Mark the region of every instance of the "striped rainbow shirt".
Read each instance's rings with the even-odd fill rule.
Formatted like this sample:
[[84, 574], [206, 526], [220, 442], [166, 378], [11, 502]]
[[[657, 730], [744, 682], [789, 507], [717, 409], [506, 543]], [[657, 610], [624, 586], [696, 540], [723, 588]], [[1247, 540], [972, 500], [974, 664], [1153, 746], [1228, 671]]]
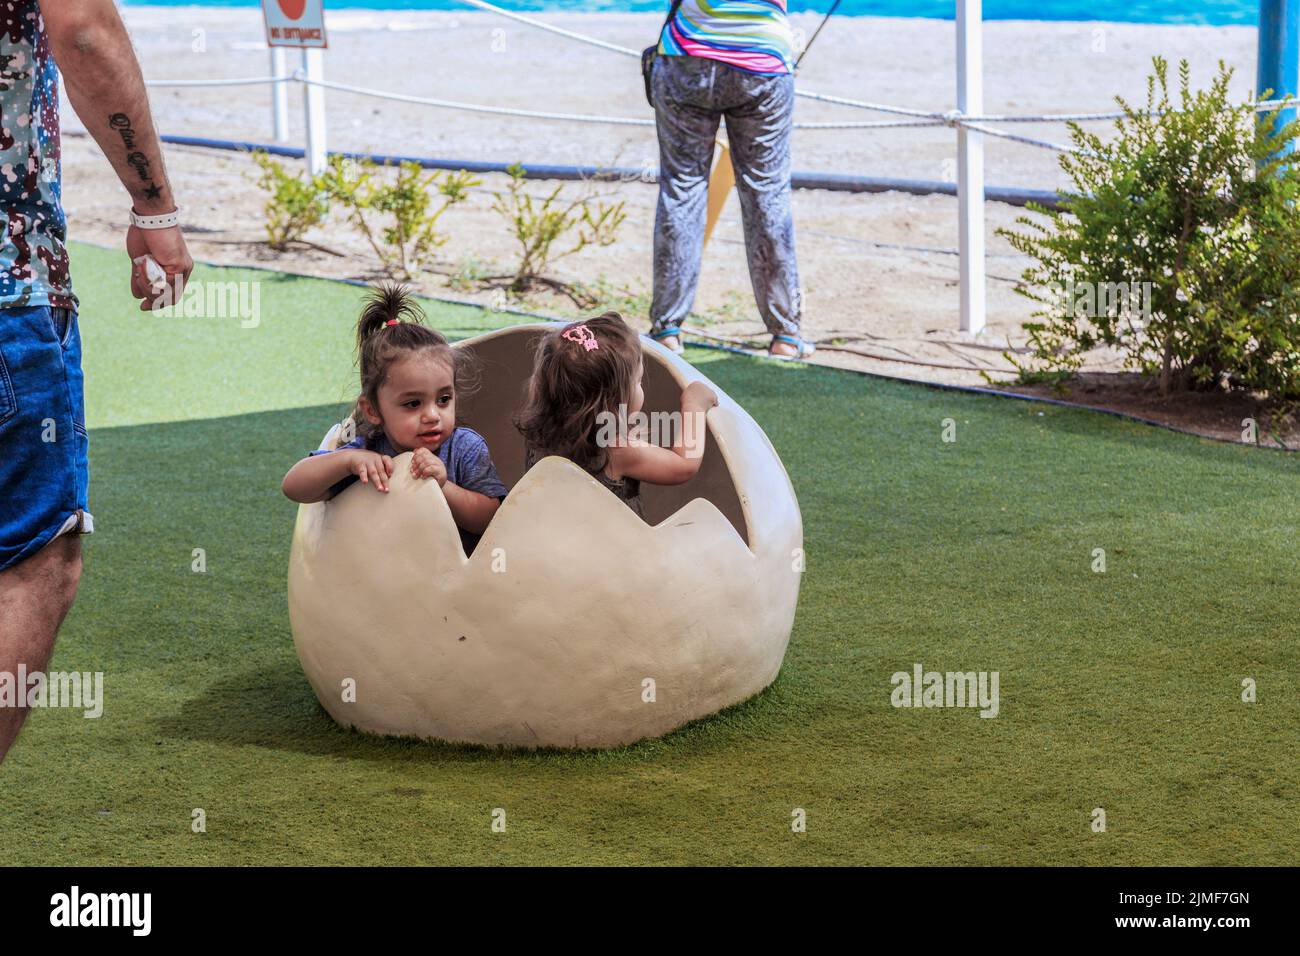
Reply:
[[786, 0], [683, 0], [678, 11], [662, 31], [658, 51], [661, 55], [687, 55], [718, 60], [748, 72], [764, 74], [793, 73], [793, 38], [787, 17]]

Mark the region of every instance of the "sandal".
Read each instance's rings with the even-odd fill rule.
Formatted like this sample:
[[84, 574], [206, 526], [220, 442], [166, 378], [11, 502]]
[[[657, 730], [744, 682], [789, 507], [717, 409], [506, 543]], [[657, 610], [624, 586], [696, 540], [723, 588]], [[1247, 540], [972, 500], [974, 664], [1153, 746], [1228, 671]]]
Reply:
[[[799, 361], [806, 358], [816, 352], [816, 347], [813, 343], [806, 341], [799, 337], [780, 335], [774, 335], [768, 350], [768, 355], [773, 358]], [[787, 355], [774, 352], [771, 348], [778, 342], [794, 345], [798, 351], [792, 355]]]
[[[685, 351], [681, 341], [681, 331], [680, 327], [673, 327], [650, 333], [650, 338], [658, 342], [676, 354], [681, 354]], [[676, 346], [667, 342], [661, 341], [668, 338], [676, 338]]]

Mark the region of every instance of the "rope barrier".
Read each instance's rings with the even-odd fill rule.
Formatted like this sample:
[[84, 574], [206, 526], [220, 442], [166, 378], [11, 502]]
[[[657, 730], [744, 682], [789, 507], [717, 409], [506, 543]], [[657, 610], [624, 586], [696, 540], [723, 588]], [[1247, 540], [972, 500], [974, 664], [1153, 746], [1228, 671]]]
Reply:
[[[1068, 122], [1101, 121], [1119, 119], [1129, 115], [1121, 110], [1098, 113], [1009, 115], [1001, 114], [973, 114], [963, 117], [966, 122]], [[1260, 112], [1278, 107], [1288, 107], [1300, 105], [1300, 97], [1290, 99], [1259, 101], [1255, 106], [1255, 111]], [[1135, 115], [1158, 116], [1177, 111], [1153, 110], [1134, 111]]]
[[798, 96], [818, 101], [889, 113], [929, 119], [942, 119], [944, 114], [935, 112], [862, 101], [834, 95], [805, 90], [795, 92]]
[[1092, 155], [1091, 151], [1081, 150], [1074, 147], [1045, 140], [1041, 140], [1010, 133], [992, 128], [981, 124], [968, 121], [962, 121], [954, 124], [983, 134], [1006, 140], [1053, 150], [1083, 155]]
[[639, 58], [640, 51], [614, 44], [548, 24], [480, 0], [459, 0], [469, 5], [525, 24], [530, 26], [584, 43], [626, 55]]
[[595, 116], [580, 114], [526, 110], [503, 107], [496, 107], [393, 93], [324, 80], [309, 80], [305, 76], [300, 79], [306, 86], [317, 86], [328, 89], [360, 95], [424, 105], [501, 115], [507, 115], [585, 123], [600, 123], [616, 125], [654, 126], [654, 120], [640, 118]]
[[278, 77], [273, 76], [261, 77], [208, 80], [155, 80], [145, 81], [145, 86], [162, 87], [214, 87], [237, 86], [264, 84], [273, 85], [298, 80], [297, 74]]
[[[1125, 117], [1125, 112], [1057, 114], [962, 114], [956, 110], [940, 113], [873, 103], [809, 91], [799, 94], [818, 101], [913, 117], [910, 121], [824, 121], [793, 124], [796, 129], [877, 129], [934, 126], [965, 126], [983, 133], [1054, 150], [1070, 151], [1074, 148], [1047, 141], [1023, 137], [977, 125], [991, 122], [1020, 123], [1080, 122], [1113, 120]], [[144, 85], [151, 87], [221, 87], [298, 82], [374, 97], [441, 107], [529, 117], [627, 125], [653, 125], [654, 120], [625, 117], [607, 117], [495, 107], [395, 93], [333, 82], [308, 80], [303, 70], [299, 69], [290, 75], [206, 80], [147, 80]], [[1300, 97], [1283, 100], [1261, 101], [1255, 105], [1255, 112], [1300, 106]], [[1136, 115], [1158, 116], [1170, 111], [1135, 111]]]
[[[1099, 121], [1124, 117], [1125, 112], [1021, 115], [994, 114], [964, 115], [955, 110], [939, 113], [858, 101], [806, 91], [808, 98], [840, 105], [849, 105], [914, 118], [905, 120], [859, 121], [822, 121], [791, 124], [795, 129], [816, 130], [878, 129], [932, 127], [963, 127], [988, 136], [1055, 151], [1089, 155], [1086, 151], [1068, 145], [1007, 132], [987, 126], [987, 122], [1029, 123]], [[224, 87], [295, 82], [362, 96], [471, 112], [570, 122], [632, 126], [655, 126], [654, 119], [528, 110], [518, 108], [498, 107], [396, 93], [331, 81], [310, 79], [299, 69], [290, 75], [210, 80], [149, 80], [144, 85], [154, 87]], [[1255, 112], [1300, 105], [1300, 97], [1283, 100], [1261, 101], [1255, 105]], [[1163, 115], [1166, 111], [1141, 111], [1136, 115]]]
[[[587, 113], [558, 113], [508, 107], [488, 107], [475, 103], [461, 103], [457, 100], [434, 99], [430, 96], [414, 96], [332, 81], [328, 79], [310, 79], [296, 75], [292, 78], [306, 86], [316, 86], [331, 90], [382, 99], [448, 109], [461, 109], [473, 113], [492, 113], [498, 116], [519, 116], [537, 120], [558, 120], [566, 122], [591, 122], [616, 126], [654, 126], [654, 121], [632, 116], [591, 116]], [[936, 120], [908, 121], [882, 120], [878, 121], [818, 122], [796, 122], [793, 129], [818, 130], [888, 129], [899, 126], [940, 126], [940, 122]]]
[[939, 120], [911, 120], [889, 121], [880, 121], [819, 122], [791, 123], [793, 129], [878, 129], [912, 127], [935, 127], [945, 125]]

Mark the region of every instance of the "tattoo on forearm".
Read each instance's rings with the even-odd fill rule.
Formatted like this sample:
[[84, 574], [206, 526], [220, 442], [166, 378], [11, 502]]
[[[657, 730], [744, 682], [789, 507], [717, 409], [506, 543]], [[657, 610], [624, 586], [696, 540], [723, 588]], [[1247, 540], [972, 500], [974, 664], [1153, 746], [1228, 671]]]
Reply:
[[110, 115], [108, 121], [110, 127], [118, 133], [128, 151], [126, 161], [137, 173], [142, 182], [146, 184], [143, 195], [148, 199], [158, 199], [161, 194], [161, 189], [154, 181], [149, 161], [143, 152], [136, 149], [136, 135], [129, 117], [121, 112]]

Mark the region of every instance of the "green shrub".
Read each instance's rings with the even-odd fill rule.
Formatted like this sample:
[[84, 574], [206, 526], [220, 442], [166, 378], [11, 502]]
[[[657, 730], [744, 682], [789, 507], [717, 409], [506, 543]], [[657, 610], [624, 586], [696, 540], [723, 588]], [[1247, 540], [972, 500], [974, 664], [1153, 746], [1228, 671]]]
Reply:
[[1177, 387], [1200, 389], [1232, 387], [1263, 393], [1270, 399], [1290, 403], [1300, 398], [1300, 225], [1296, 206], [1300, 193], [1300, 167], [1283, 165], [1285, 142], [1300, 133], [1300, 121], [1273, 131], [1278, 109], [1256, 118], [1254, 103], [1229, 104], [1227, 89], [1233, 72], [1220, 61], [1218, 75], [1208, 90], [1190, 92], [1188, 62], [1180, 61], [1180, 105], [1171, 106], [1166, 84], [1167, 62], [1156, 56], [1144, 112], [1115, 97], [1125, 116], [1115, 121], [1117, 136], [1108, 143], [1071, 122], [1071, 140], [1082, 152], [1060, 158], [1072, 185], [1059, 212], [1030, 203], [1031, 211], [1048, 217], [1048, 223], [1023, 216], [1015, 220], [1029, 231], [998, 230], [1019, 251], [1037, 260], [1024, 271], [1019, 292], [1043, 306], [1026, 325], [1031, 352], [1026, 364], [1007, 356], [1024, 374], [1078, 370], [1087, 351], [1102, 345], [1120, 351], [1126, 366], [1158, 378], [1162, 395]]
[[324, 222], [328, 212], [328, 200], [319, 177], [304, 177], [300, 174], [289, 174], [281, 163], [274, 159], [265, 150], [255, 150], [252, 157], [261, 171], [257, 185], [270, 194], [265, 207], [268, 246], [282, 252], [293, 242], [302, 240], [307, 230]]
[[[382, 174], [378, 165], [369, 160], [354, 161], [335, 155], [322, 179], [325, 190], [346, 212], [348, 219], [367, 241], [386, 274], [404, 279], [414, 278], [449, 238], [437, 230], [438, 220], [447, 209], [465, 200], [472, 188], [481, 182], [463, 170], [452, 173], [433, 172], [426, 177], [418, 163], [407, 161], [401, 163], [394, 178], [390, 180]], [[374, 213], [390, 218], [381, 226], [371, 220]], [[434, 184], [443, 201], [436, 206], [430, 188]]]
[[[504, 194], [497, 194], [492, 207], [510, 223], [512, 232], [520, 247], [521, 256], [509, 289], [522, 294], [537, 284], [564, 285], [546, 278], [545, 273], [555, 261], [577, 253], [589, 245], [607, 246], [616, 241], [618, 229], [625, 218], [624, 203], [605, 204], [587, 190], [572, 199], [561, 199], [563, 184], [558, 185], [545, 197], [537, 200], [524, 190], [525, 176], [523, 167], [517, 162], [506, 170], [511, 179]], [[563, 252], [554, 252], [553, 245], [575, 229], [577, 233], [572, 246]]]

